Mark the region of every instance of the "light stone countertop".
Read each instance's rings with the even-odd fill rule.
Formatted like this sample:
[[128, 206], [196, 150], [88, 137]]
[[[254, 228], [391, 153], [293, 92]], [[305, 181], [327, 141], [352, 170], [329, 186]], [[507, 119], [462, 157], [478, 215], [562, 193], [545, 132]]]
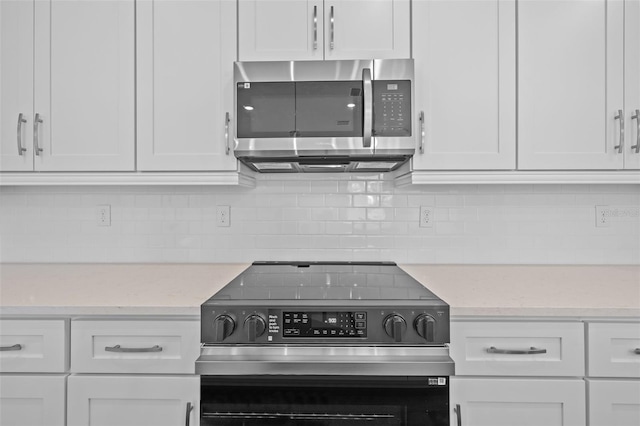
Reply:
[[[56, 315], [72, 316], [95, 315], [199, 315], [201, 304], [246, 268], [250, 264], [0, 264], [0, 315]], [[551, 317], [619, 317], [640, 319], [640, 266], [466, 265], [402, 265], [402, 268], [444, 300], [451, 305], [451, 316], [516, 317], [520, 316]]]
[[400, 265], [403, 269], [445, 301], [451, 305], [451, 316], [530, 316], [553, 317], [634, 317], [640, 320], [640, 266], [574, 265]]
[[65, 315], [69, 316], [92, 315], [200, 315], [200, 305], [249, 266], [249, 264], [0, 264], [0, 315]]

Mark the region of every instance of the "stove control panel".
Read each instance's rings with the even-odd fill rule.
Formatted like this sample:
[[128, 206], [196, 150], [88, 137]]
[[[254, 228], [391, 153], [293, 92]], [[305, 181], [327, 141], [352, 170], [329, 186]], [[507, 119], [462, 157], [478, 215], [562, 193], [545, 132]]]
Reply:
[[301, 338], [340, 338], [367, 337], [367, 313], [364, 311], [282, 311], [282, 333], [283, 337]]
[[339, 344], [382, 344], [389, 345], [410, 344], [441, 345], [450, 341], [448, 306], [428, 307], [405, 307], [397, 309], [385, 309], [377, 307], [365, 307], [354, 309], [319, 309], [315, 307], [264, 308], [212, 307], [202, 306], [202, 343], [211, 344], [314, 344], [318, 343]]

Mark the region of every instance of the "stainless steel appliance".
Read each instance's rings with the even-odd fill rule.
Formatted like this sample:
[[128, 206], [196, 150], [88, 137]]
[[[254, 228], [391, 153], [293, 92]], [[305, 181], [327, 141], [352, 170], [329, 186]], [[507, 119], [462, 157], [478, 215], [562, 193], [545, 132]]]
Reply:
[[254, 170], [261, 172], [386, 171], [396, 169], [414, 154], [415, 146], [412, 130], [412, 112], [414, 65], [412, 59], [381, 60], [270, 62], [236, 62], [234, 69], [235, 93], [235, 156]]
[[201, 355], [196, 363], [196, 372], [201, 375], [201, 425], [349, 425], [356, 424], [405, 426], [412, 425], [449, 426], [449, 377], [455, 370], [449, 354], [449, 306], [393, 263], [343, 262], [256, 262], [201, 306], [202, 338]]

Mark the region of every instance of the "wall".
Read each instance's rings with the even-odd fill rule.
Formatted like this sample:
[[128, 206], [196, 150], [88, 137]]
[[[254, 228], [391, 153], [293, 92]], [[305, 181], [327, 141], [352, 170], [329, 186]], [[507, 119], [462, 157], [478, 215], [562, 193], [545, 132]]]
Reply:
[[[248, 262], [254, 260], [390, 260], [402, 263], [511, 263], [640, 264], [640, 226], [638, 222], [615, 223], [608, 227], [595, 227], [595, 205], [640, 206], [640, 194], [636, 185], [508, 185], [430, 186], [395, 188], [392, 181], [376, 174], [351, 175], [259, 175], [256, 188], [214, 187], [0, 187], [0, 262]], [[434, 228], [421, 228], [417, 225], [420, 205], [435, 207]], [[231, 226], [227, 228], [215, 226], [216, 205], [231, 205]], [[96, 205], [111, 204], [112, 223], [110, 227], [97, 226]]]

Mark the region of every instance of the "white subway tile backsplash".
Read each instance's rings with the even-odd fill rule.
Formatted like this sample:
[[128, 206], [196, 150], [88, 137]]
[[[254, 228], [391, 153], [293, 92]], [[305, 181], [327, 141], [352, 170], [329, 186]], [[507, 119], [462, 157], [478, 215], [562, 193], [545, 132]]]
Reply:
[[[257, 187], [253, 189], [230, 187], [0, 187], [0, 262], [248, 262], [254, 260], [388, 260], [413, 263], [563, 263], [640, 264], [640, 223], [613, 223], [608, 227], [596, 228], [595, 205], [639, 206], [638, 186], [620, 185], [439, 185], [396, 188], [391, 179], [379, 174], [305, 175], [272, 175], [257, 175]], [[110, 227], [97, 227], [96, 205], [111, 205], [112, 222]], [[420, 206], [434, 207], [434, 227], [421, 229], [418, 224]], [[231, 227], [217, 227], [216, 206], [230, 205]]]

